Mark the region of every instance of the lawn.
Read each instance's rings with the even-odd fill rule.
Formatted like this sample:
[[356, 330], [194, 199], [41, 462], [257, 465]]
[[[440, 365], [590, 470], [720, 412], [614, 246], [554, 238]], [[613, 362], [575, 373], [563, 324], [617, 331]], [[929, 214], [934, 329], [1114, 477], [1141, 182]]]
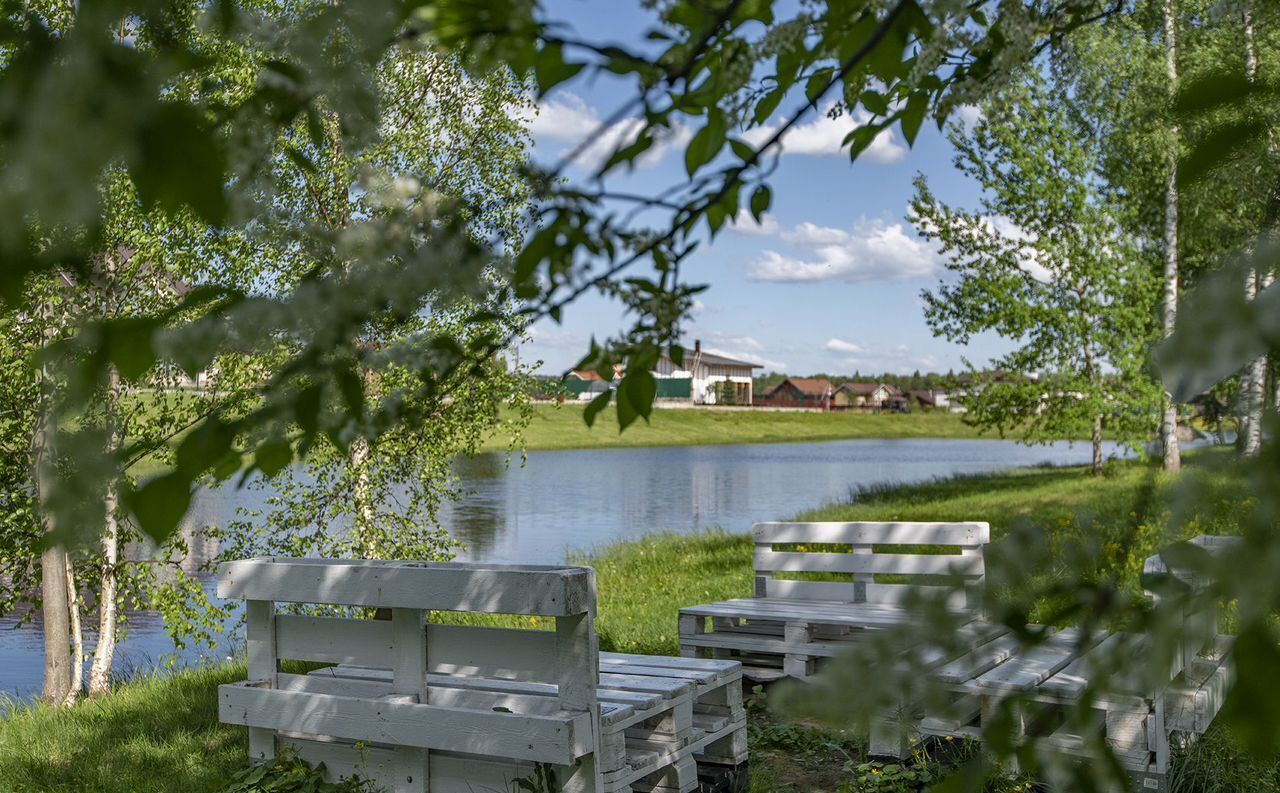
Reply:
[[[147, 678], [124, 684], [108, 700], [83, 703], [65, 712], [38, 708], [17, 711], [0, 724], [0, 791], [19, 793], [201, 793], [214, 789], [245, 761], [245, 733], [216, 723], [216, 685], [244, 676], [242, 664], [226, 667]], [[1165, 476], [1144, 463], [1120, 463], [1103, 478], [1091, 478], [1080, 468], [1031, 469], [862, 493], [855, 503], [828, 505], [803, 516], [812, 519], [986, 519], [998, 541], [1021, 523], [1035, 524], [1057, 542], [1088, 530], [1107, 538], [1141, 526], [1139, 547], [1116, 550], [1113, 573], [1129, 587], [1137, 587], [1137, 573], [1127, 560], [1147, 555], [1163, 542], [1171, 514], [1185, 517], [1178, 534], [1229, 533], [1235, 511], [1246, 507], [1242, 485], [1226, 453], [1201, 453], [1189, 457], [1189, 470], [1178, 477]], [[693, 536], [660, 535], [603, 549], [582, 559], [597, 568], [600, 599], [598, 625], [602, 649], [668, 654], [677, 653], [676, 612], [680, 606], [751, 594], [751, 545], [749, 537], [712, 532]], [[916, 790], [875, 786], [883, 776], [863, 767], [863, 738], [817, 725], [779, 721], [758, 700], [752, 709], [753, 791], [822, 790]], [[1280, 792], [1280, 767], [1248, 760], [1222, 729], [1214, 729], [1177, 763], [1175, 775], [1180, 793]], [[913, 769], [940, 777], [972, 746], [938, 746]], [[1208, 507], [1187, 511], [1179, 498], [1192, 491], [1207, 497]], [[1026, 781], [1011, 778], [992, 790], [1015, 791]]]
[[[856, 439], [935, 438], [996, 438], [994, 434], [983, 435], [963, 422], [963, 415], [938, 412], [899, 414], [788, 412], [761, 410], [687, 409], [655, 408], [648, 423], [641, 419], [620, 434], [612, 407], [600, 413], [591, 429], [584, 424], [582, 404], [536, 404], [532, 419], [523, 435], [528, 450], [582, 449], [756, 443], [778, 443]], [[500, 429], [487, 444], [488, 449], [501, 450], [507, 447], [511, 436]]]

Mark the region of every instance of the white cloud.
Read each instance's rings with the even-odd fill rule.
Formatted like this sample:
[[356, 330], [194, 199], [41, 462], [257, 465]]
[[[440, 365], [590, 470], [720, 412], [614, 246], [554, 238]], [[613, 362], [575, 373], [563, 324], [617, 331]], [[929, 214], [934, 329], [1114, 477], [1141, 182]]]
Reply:
[[[872, 115], [859, 107], [852, 114], [845, 112], [832, 119], [828, 114], [831, 104], [821, 108], [821, 115], [811, 121], [799, 124], [784, 134], [780, 144], [783, 153], [816, 156], [847, 156], [847, 148], [843, 142], [847, 134], [871, 121]], [[878, 164], [892, 164], [900, 161], [905, 157], [907, 148], [901, 143], [894, 129], [884, 129], [859, 156], [859, 161], [867, 161]], [[748, 143], [754, 146], [762, 145], [780, 129], [777, 125], [766, 125], [744, 131], [741, 137]]]
[[[530, 131], [536, 139], [575, 146], [584, 141], [589, 141], [575, 161], [581, 166], [593, 170], [599, 168], [616, 149], [632, 143], [644, 125], [642, 119], [630, 118], [616, 122], [600, 130], [601, 118], [594, 108], [588, 105], [578, 96], [570, 92], [563, 92], [539, 103], [537, 113], [530, 122]], [[646, 168], [654, 166], [673, 149], [683, 149], [692, 136], [692, 131], [684, 125], [677, 124], [670, 129], [656, 135], [655, 143], [635, 160], [636, 166]]]
[[861, 371], [866, 374], [887, 372], [901, 374], [908, 374], [916, 370], [925, 371], [936, 371], [941, 368], [942, 362], [936, 356], [915, 353], [909, 345], [901, 344], [885, 347], [873, 345], [863, 345], [837, 338], [832, 338], [824, 345], [825, 349], [835, 354], [832, 359], [834, 367]]
[[863, 218], [856, 222], [851, 231], [805, 223], [778, 233], [779, 238], [805, 253], [801, 256], [788, 256], [773, 250], [765, 250], [760, 258], [749, 264], [747, 274], [752, 280], [776, 282], [804, 282], [830, 280], [861, 282], [930, 276], [936, 271], [937, 258], [928, 244], [907, 231], [903, 224]]
[[731, 228], [734, 232], [746, 236], [777, 236], [780, 231], [780, 226], [772, 215], [763, 215], [758, 223], [748, 210], [744, 208], [739, 210], [737, 214], [731, 219]]
[[830, 338], [823, 347], [832, 352], [854, 355], [864, 354], [867, 350], [858, 344], [837, 338]]
[[[785, 370], [786, 366], [784, 362], [772, 359], [767, 346], [752, 336], [712, 330], [705, 330], [693, 334], [702, 339], [702, 349], [707, 352], [759, 364], [766, 369]], [[686, 343], [687, 348], [693, 346]]]
[[982, 110], [979, 106], [971, 104], [964, 104], [955, 108], [951, 116], [957, 123], [966, 128], [971, 128], [983, 119], [984, 115]]

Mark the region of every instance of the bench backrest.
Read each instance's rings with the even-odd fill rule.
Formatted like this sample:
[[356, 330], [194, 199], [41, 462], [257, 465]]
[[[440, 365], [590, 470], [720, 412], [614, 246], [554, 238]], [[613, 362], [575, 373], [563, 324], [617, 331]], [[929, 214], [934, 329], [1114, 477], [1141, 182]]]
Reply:
[[[427, 674], [457, 674], [555, 684], [567, 709], [575, 710], [593, 706], [598, 677], [598, 641], [592, 625], [596, 606], [593, 569], [584, 567], [275, 558], [258, 558], [225, 563], [219, 569], [218, 596], [246, 599], [246, 633], [250, 679], [274, 681], [281, 659], [407, 670], [401, 685], [414, 693], [426, 683], [412, 670], [421, 665]], [[426, 624], [429, 611], [508, 614], [554, 618], [556, 631]], [[276, 602], [374, 608], [390, 615], [390, 619], [323, 617], [277, 613]]]
[[854, 603], [900, 605], [914, 593], [943, 595], [952, 609], [979, 610], [985, 571], [984, 550], [990, 539], [989, 524], [981, 522], [949, 523], [902, 522], [776, 522], [755, 524], [753, 531], [755, 545], [756, 597], [767, 597]]

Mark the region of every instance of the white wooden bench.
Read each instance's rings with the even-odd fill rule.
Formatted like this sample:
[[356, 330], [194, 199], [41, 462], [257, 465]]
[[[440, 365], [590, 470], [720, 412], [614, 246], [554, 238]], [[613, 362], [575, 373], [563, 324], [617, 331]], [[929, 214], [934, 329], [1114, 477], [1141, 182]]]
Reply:
[[[996, 637], [928, 672], [953, 696], [949, 706], [907, 726], [898, 719], [896, 739], [879, 743], [878, 751], [902, 757], [908, 734], [980, 738], [1000, 702], [1018, 696], [1016, 731], [1021, 734], [1036, 732], [1043, 744], [1069, 755], [1096, 759], [1104, 741], [1142, 790], [1166, 790], [1172, 734], [1193, 738], [1205, 732], [1220, 709], [1232, 680], [1230, 657], [1232, 637], [1217, 634], [1216, 606], [1208, 608], [1187, 608], [1180, 616], [1182, 638], [1167, 667], [1154, 670], [1149, 665], [1156, 662], [1147, 635], [1099, 632], [1086, 635], [1075, 629], [1049, 630], [1046, 640], [1027, 648], [1012, 635]], [[1193, 587], [1204, 584], [1182, 570], [1171, 570], [1159, 555], [1145, 562], [1147, 573], [1171, 573]], [[1078, 709], [1091, 680], [1099, 679], [1102, 671], [1110, 681], [1105, 691], [1092, 691], [1083, 731]], [[1212, 551], [1229, 546], [1234, 538], [1198, 537], [1190, 542]]]
[[[746, 764], [746, 744], [740, 665], [729, 661], [600, 654], [593, 626], [595, 607], [594, 571], [589, 568], [274, 558], [232, 562], [219, 568], [219, 597], [246, 599], [249, 680], [220, 687], [220, 719], [249, 728], [251, 759], [262, 761], [286, 745], [310, 762], [323, 762], [333, 777], [360, 775], [392, 791], [450, 793], [513, 789], [513, 780], [530, 777], [537, 762], [555, 767], [558, 785], [569, 791], [688, 793], [697, 787], [699, 774], [733, 778]], [[506, 629], [430, 623], [431, 611], [511, 614], [553, 618], [555, 631]], [[390, 620], [279, 614], [276, 603], [319, 604], [389, 610]], [[333, 664], [304, 675], [280, 672], [282, 659]]]
[[987, 523], [846, 522], [760, 523], [754, 526], [755, 597], [681, 609], [679, 626], [682, 655], [740, 659], [748, 678], [770, 680], [785, 676], [804, 678], [814, 674], [819, 660], [837, 655], [872, 631], [913, 619], [912, 604], [929, 599], [941, 601], [972, 625], [974, 642], [1001, 635], [1004, 629], [980, 623], [985, 548], [991, 534]]

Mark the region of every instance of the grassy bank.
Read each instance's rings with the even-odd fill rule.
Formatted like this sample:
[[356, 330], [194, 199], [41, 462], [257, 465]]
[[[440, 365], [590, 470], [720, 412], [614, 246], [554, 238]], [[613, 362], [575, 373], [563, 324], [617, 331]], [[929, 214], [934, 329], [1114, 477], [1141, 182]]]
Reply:
[[[223, 727], [216, 722], [216, 685], [243, 676], [242, 665], [123, 684], [114, 697], [61, 712], [38, 708], [15, 714], [0, 724], [0, 791], [67, 793], [201, 793], [212, 789], [242, 764], [247, 750], [245, 731]], [[1171, 511], [1180, 508], [1176, 496], [1191, 491], [1210, 493], [1210, 509], [1189, 513], [1185, 533], [1226, 531], [1241, 500], [1242, 485], [1224, 454], [1201, 454], [1190, 457], [1188, 472], [1174, 480], [1143, 464], [1120, 464], [1104, 478], [1088, 478], [1081, 469], [1035, 469], [864, 493], [857, 503], [829, 505], [806, 515], [816, 519], [987, 519], [999, 539], [1024, 522], [1041, 527], [1056, 543], [1089, 529], [1109, 536], [1125, 527], [1143, 526], [1141, 542], [1159, 546]], [[746, 536], [711, 533], [697, 536], [656, 536], [606, 549], [583, 560], [597, 567], [600, 598], [598, 625], [603, 649], [672, 655], [677, 651], [676, 612], [680, 606], [751, 594], [751, 543]], [[922, 783], [889, 788], [863, 764], [863, 738], [807, 724], [779, 722], [759, 704], [752, 709], [753, 791], [818, 790], [920, 790]], [[1177, 765], [1182, 793], [1280, 792], [1277, 767], [1248, 761], [1222, 730], [1214, 729]], [[942, 777], [971, 747], [942, 746], [912, 770]], [[1135, 587], [1137, 573], [1121, 560], [1148, 553], [1145, 547], [1116, 555], [1116, 573]], [[1023, 780], [1009, 780], [992, 791], [1017, 791]]]
[[[655, 409], [649, 423], [639, 420], [620, 435], [613, 408], [607, 409], [597, 417], [594, 427], [588, 428], [582, 420], [583, 404], [567, 403], [563, 405], [543, 404], [535, 406], [533, 417], [525, 433], [526, 448], [533, 450], [580, 449], [825, 441], [855, 439], [938, 438], [991, 438], [995, 435], [982, 435], [964, 423], [961, 415], [945, 413], [878, 414], [797, 412], [782, 412], [762, 410]], [[510, 436], [499, 432], [486, 445], [493, 450], [506, 449]]]

